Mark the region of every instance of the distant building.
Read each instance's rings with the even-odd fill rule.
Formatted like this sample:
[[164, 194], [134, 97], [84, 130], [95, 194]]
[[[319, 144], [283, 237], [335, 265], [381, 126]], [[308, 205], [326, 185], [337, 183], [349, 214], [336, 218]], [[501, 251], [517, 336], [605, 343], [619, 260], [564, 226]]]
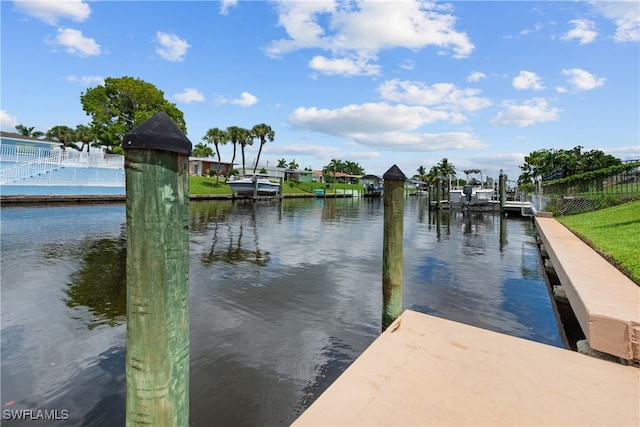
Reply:
[[55, 142], [29, 137], [14, 133], [0, 131], [0, 154], [3, 162], [22, 162], [50, 156], [52, 150], [56, 150], [61, 149], [62, 144]]
[[189, 175], [194, 176], [209, 176], [209, 170], [214, 171], [214, 175], [226, 176], [233, 170], [234, 163], [219, 162], [213, 157], [200, 158], [196, 157], [189, 157]]

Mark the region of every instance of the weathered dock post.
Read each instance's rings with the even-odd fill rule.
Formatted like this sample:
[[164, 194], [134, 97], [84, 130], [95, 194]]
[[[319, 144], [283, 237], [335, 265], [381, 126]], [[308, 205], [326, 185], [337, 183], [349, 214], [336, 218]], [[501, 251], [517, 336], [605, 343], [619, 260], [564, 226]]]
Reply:
[[499, 175], [499, 186], [500, 208], [500, 215], [504, 215], [505, 211], [506, 189], [506, 178], [504, 174], [503, 175], [503, 171], [501, 168]]
[[436, 180], [436, 209], [440, 211], [441, 206], [442, 192], [442, 180], [439, 176]]
[[127, 254], [126, 266], [127, 290], [126, 387], [126, 426], [189, 426], [189, 363], [190, 353], [188, 296], [189, 249], [188, 216], [189, 202], [188, 159], [191, 152], [191, 143], [165, 112], [161, 112], [124, 135], [122, 144], [125, 154]]
[[382, 280], [383, 293], [382, 326], [383, 331], [394, 322], [396, 318], [400, 316], [402, 309], [403, 252], [404, 195], [404, 184], [406, 177], [402, 171], [394, 164], [383, 176], [384, 183], [383, 196], [384, 214]]

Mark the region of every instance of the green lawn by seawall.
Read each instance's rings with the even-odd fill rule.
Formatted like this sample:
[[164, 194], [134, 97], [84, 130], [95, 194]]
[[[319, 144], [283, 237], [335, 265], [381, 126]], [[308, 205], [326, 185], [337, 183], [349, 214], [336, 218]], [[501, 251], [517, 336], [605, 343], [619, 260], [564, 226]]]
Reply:
[[597, 250], [606, 257], [615, 265], [624, 272], [636, 283], [640, 285], [640, 200], [604, 209], [576, 215], [555, 217], [556, 219], [570, 229], [583, 240]]

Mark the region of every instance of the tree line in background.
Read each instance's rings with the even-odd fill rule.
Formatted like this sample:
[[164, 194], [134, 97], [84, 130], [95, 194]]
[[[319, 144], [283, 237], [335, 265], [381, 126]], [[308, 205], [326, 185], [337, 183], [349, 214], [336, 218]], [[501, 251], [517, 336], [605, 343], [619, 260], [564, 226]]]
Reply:
[[[186, 135], [186, 125], [183, 113], [172, 103], [164, 99], [164, 93], [151, 84], [139, 79], [125, 76], [118, 78], [106, 78], [104, 84], [86, 90], [80, 97], [82, 108], [92, 119], [88, 125], [79, 124], [74, 128], [64, 125], [54, 126], [45, 133], [19, 123], [15, 128], [21, 135], [37, 138], [45, 137], [62, 145], [62, 150], [71, 147], [83, 151], [86, 145], [88, 153], [91, 146], [102, 146], [107, 153], [122, 153], [122, 137], [128, 132], [161, 111], [165, 112]], [[524, 160], [518, 182], [519, 187], [532, 187], [538, 176], [546, 176], [558, 171], [561, 178], [621, 164], [621, 160], [600, 150], [583, 151], [583, 146], [577, 146], [572, 149], [544, 149], [531, 152]], [[264, 145], [275, 140], [275, 133], [270, 126], [260, 123], [249, 129], [231, 125], [224, 130], [217, 128], [210, 128], [203, 137], [203, 142], [196, 145], [193, 151], [195, 157], [211, 157], [215, 155], [221, 161], [219, 146], [233, 143], [233, 154], [230, 164], [235, 162], [237, 144], [241, 147], [243, 173], [246, 173], [245, 148], [256, 140], [261, 143], [253, 170], [255, 173]], [[455, 167], [444, 158], [427, 172], [425, 166], [420, 166], [414, 178], [433, 184], [438, 176], [456, 176]], [[322, 169], [326, 179], [333, 180], [338, 172], [354, 175], [364, 175], [364, 170], [358, 163], [334, 159]], [[298, 167], [295, 159], [288, 163], [282, 158], [277, 166], [293, 169]], [[214, 144], [215, 154], [208, 144]]]
[[614, 156], [606, 154], [600, 150], [592, 150], [583, 152], [583, 146], [577, 146], [570, 150], [558, 149], [544, 149], [531, 152], [528, 156], [525, 156], [525, 162], [520, 168], [522, 172], [518, 179], [518, 186], [531, 189], [535, 186], [535, 181], [540, 175], [544, 180], [546, 177], [561, 178], [569, 176], [588, 172], [613, 166], [620, 165], [622, 161]]
[[323, 167], [322, 171], [325, 182], [332, 182], [336, 181], [336, 173], [344, 173], [350, 175], [364, 175], [365, 171], [358, 163], [350, 161], [343, 161], [339, 159], [332, 159], [329, 164]]
[[430, 185], [434, 185], [439, 177], [444, 177], [451, 176], [453, 179], [456, 175], [455, 166], [449, 162], [448, 158], [443, 158], [439, 163], [431, 167], [428, 173], [423, 165], [418, 167], [417, 172], [413, 177], [413, 178], [424, 182]]
[[[228, 143], [233, 143], [233, 154], [230, 164], [235, 162], [237, 144], [239, 144], [241, 148], [243, 174], [246, 174], [245, 159], [245, 147], [248, 145], [253, 145], [254, 140], [257, 140], [260, 144], [253, 171], [255, 173], [257, 168], [263, 147], [268, 142], [273, 142], [275, 138], [275, 133], [269, 125], [261, 123], [254, 126], [250, 129], [234, 126], [228, 127], [224, 130], [217, 128], [210, 128], [202, 138], [208, 144], [213, 144], [216, 150], [218, 161], [222, 162], [219, 147]], [[204, 153], [208, 153], [206, 144], [197, 144], [196, 149], [201, 150], [205, 150]], [[194, 156], [199, 156], [197, 155], [194, 150]]]

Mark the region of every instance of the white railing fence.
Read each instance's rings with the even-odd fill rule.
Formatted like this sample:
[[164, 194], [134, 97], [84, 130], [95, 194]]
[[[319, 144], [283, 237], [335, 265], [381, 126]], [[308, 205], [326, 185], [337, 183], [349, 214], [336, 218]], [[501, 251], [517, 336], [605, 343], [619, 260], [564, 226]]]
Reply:
[[[124, 157], [120, 155], [107, 154], [101, 153], [92, 154], [80, 152], [73, 150], [52, 150], [39, 148], [2, 145], [0, 149], [0, 160], [3, 164], [0, 174], [0, 184], [9, 185], [91, 185], [120, 186], [124, 185]], [[7, 163], [17, 163], [7, 167]]]

